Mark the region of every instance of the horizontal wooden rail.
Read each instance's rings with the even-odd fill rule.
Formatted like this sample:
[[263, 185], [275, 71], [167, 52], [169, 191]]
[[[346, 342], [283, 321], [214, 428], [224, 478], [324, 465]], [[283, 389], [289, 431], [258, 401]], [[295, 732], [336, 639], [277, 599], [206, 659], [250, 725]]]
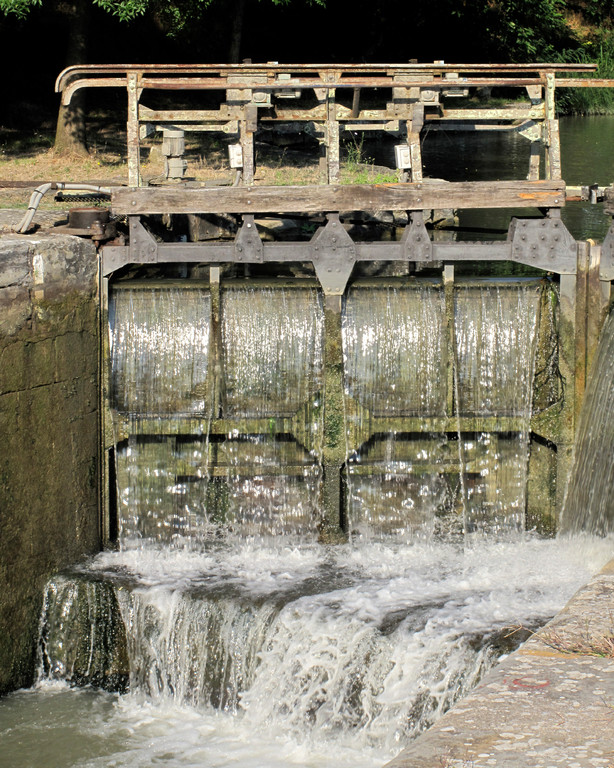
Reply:
[[369, 185], [350, 185], [227, 187], [194, 189], [178, 186], [119, 188], [113, 191], [111, 201], [112, 211], [117, 214], [214, 213], [309, 213], [354, 210], [426, 210], [446, 208], [471, 208], [560, 207], [565, 204], [565, 183], [561, 180], [527, 181], [447, 182], [428, 180], [416, 183]]
[[125, 77], [130, 73], [155, 74], [168, 76], [183, 75], [216, 75], [220, 77], [243, 75], [256, 75], [315, 73], [338, 77], [343, 74], [373, 74], [380, 73], [387, 77], [430, 74], [443, 77], [447, 74], [488, 73], [496, 74], [586, 72], [596, 71], [596, 64], [542, 63], [516, 64], [512, 63], [502, 64], [482, 63], [472, 64], [440, 63], [416, 63], [335, 64], [293, 64], [263, 63], [257, 64], [103, 64], [75, 65], [68, 67], [61, 72], [56, 81], [56, 92], [61, 92], [72, 81], [77, 78], [115, 75]]

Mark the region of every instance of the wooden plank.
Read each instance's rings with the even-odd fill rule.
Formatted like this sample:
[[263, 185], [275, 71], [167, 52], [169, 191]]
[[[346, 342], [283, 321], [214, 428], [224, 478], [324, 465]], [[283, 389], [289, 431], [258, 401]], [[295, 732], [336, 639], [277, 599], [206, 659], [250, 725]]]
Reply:
[[209, 213], [308, 213], [350, 210], [426, 210], [441, 208], [562, 207], [565, 202], [565, 183], [559, 180], [534, 181], [449, 182], [426, 180], [418, 183], [370, 185], [344, 185], [204, 188], [196, 189], [174, 186], [143, 188], [118, 188], [112, 194], [112, 211], [117, 214]]
[[137, 186], [140, 184], [140, 153], [139, 134], [138, 111], [140, 92], [138, 79], [138, 75], [129, 73], [127, 86], [128, 100], [127, 141], [128, 180], [130, 185]]

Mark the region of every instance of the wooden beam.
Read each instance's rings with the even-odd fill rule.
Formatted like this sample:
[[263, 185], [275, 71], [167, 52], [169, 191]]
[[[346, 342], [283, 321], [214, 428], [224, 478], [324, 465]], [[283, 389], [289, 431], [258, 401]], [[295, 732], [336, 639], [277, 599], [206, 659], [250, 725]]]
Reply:
[[565, 204], [565, 183], [559, 180], [530, 181], [450, 182], [426, 180], [414, 183], [371, 185], [350, 185], [231, 187], [193, 189], [177, 186], [164, 186], [148, 188], [119, 188], [113, 191], [111, 203], [113, 213], [138, 215], [172, 213], [303, 213], [332, 212], [348, 210], [428, 210], [438, 208], [463, 208], [560, 207]]

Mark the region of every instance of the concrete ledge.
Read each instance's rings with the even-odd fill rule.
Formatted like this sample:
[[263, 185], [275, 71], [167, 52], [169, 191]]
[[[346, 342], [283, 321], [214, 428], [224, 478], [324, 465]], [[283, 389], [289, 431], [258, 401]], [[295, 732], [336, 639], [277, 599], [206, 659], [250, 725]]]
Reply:
[[544, 768], [614, 768], [614, 658], [595, 655], [604, 645], [604, 640], [614, 636], [614, 560], [570, 600], [566, 607], [522, 647], [504, 660], [487, 675], [476, 689], [460, 702], [423, 735], [388, 764], [386, 768]]

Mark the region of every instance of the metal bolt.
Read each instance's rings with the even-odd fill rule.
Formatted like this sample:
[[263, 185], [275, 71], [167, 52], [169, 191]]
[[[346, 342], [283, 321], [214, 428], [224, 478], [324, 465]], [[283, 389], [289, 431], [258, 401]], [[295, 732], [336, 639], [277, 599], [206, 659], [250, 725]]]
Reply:
[[131, 203], [132, 206], [136, 206], [136, 204], [137, 204], [135, 200], [134, 199]]

